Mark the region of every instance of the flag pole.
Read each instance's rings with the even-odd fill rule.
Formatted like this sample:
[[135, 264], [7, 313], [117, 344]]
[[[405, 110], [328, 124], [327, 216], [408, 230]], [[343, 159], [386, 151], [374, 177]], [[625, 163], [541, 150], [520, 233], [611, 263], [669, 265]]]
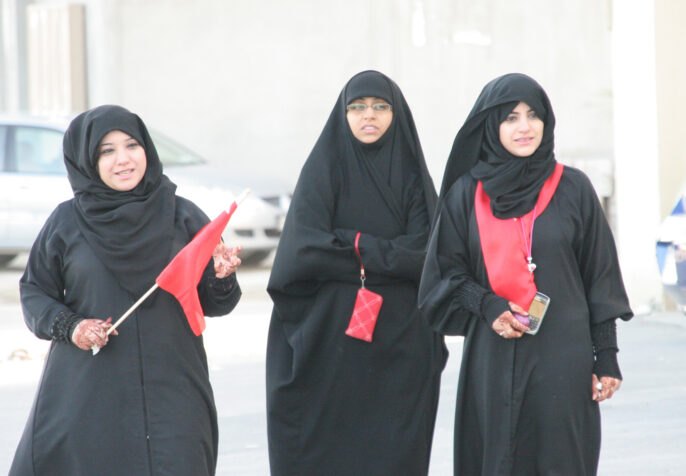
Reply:
[[[156, 283], [140, 298], [107, 330], [106, 335], [109, 336], [131, 313], [141, 304], [160, 286]], [[93, 355], [96, 355], [99, 351], [101, 347], [95, 346], [91, 348]]]
[[240, 205], [251, 192], [251, 189], [249, 188], [245, 188], [241, 193], [235, 200], [235, 202], [237, 206]]
[[124, 313], [107, 331], [107, 335], [110, 335], [137, 307], [159, 287], [156, 282], [145, 294]]
[[[107, 330], [106, 335], [108, 336], [128, 317], [132, 314], [134, 310], [148, 298], [159, 286], [156, 282], [146, 293], [142, 296]], [[248, 187], [235, 199], [232, 205], [233, 210], [252, 192]], [[91, 348], [93, 355], [96, 355], [100, 349], [97, 345]]]

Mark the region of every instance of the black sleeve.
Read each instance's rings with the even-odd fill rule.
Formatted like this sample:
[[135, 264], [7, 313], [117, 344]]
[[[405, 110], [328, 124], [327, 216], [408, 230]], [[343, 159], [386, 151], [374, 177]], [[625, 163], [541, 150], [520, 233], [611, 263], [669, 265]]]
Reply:
[[591, 325], [598, 324], [606, 320], [620, 318], [627, 321], [633, 316], [624, 286], [613, 236], [603, 210], [589, 179], [580, 171], [573, 169], [568, 172], [567, 167], [564, 173], [569, 175], [574, 184], [574, 188], [579, 194], [574, 201], [578, 204], [581, 223], [581, 229], [578, 234], [577, 257], [582, 278], [584, 285], [591, 318]]
[[471, 259], [469, 255], [468, 238], [469, 208], [465, 198], [470, 192], [455, 188], [439, 204], [438, 216], [431, 232], [419, 293], [419, 306], [423, 314], [436, 331], [449, 335], [464, 335], [470, 320], [475, 316], [486, 320], [489, 325], [503, 312], [509, 310], [508, 301], [481, 286], [471, 275]]
[[71, 337], [76, 326], [85, 318], [82, 316], [72, 312], [66, 311], [61, 311], [53, 323], [51, 330], [52, 337], [56, 342], [71, 343], [72, 341]]
[[314, 295], [322, 283], [332, 281], [359, 283], [359, 266], [352, 243], [335, 235], [332, 224], [335, 206], [335, 199], [340, 179], [323, 161], [308, 160], [303, 167], [291, 202], [270, 275], [268, 291], [273, 299], [278, 297]]
[[198, 295], [205, 315], [209, 317], [223, 316], [231, 312], [235, 307], [239, 301], [242, 294], [240, 287], [237, 280], [236, 272], [224, 278], [217, 278], [214, 274], [214, 266], [211, 259], [208, 268], [210, 271], [206, 271], [198, 286]]
[[598, 378], [605, 376], [616, 378], [621, 380], [622, 376], [617, 359], [618, 350], [616, 328], [616, 319], [610, 319], [598, 324], [591, 326], [591, 334], [595, 358], [595, 362], [593, 372]]
[[65, 247], [55, 229], [59, 220], [57, 209], [49, 218], [34, 242], [27, 263], [26, 269], [19, 282], [20, 296], [25, 321], [29, 329], [40, 339], [51, 340], [55, 338], [62, 339], [74, 325], [74, 321], [70, 318], [74, 313], [64, 302], [64, 284], [62, 259]]
[[[411, 187], [408, 211], [406, 233], [389, 239], [374, 236], [367, 233], [362, 233], [359, 242], [360, 254], [367, 274], [371, 275], [378, 274], [398, 278], [419, 281], [425, 256], [425, 251], [430, 225], [423, 189], [418, 186]], [[337, 229], [333, 232], [338, 240], [348, 247], [353, 246], [357, 230]]]

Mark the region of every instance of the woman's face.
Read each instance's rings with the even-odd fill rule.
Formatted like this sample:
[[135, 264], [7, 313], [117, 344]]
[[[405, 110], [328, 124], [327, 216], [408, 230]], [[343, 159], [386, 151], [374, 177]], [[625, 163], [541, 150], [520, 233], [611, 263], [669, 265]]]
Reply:
[[369, 97], [364, 97], [353, 100], [347, 107], [347, 118], [349, 126], [355, 138], [364, 143], [369, 144], [373, 143], [383, 136], [388, 129], [393, 119], [393, 115], [391, 105], [384, 100], [379, 98]]
[[146, 171], [147, 163], [145, 151], [138, 141], [122, 131], [114, 130], [104, 136], [99, 145], [98, 150], [99, 155], [97, 165], [99, 176], [106, 185], [117, 191], [129, 191], [135, 188], [142, 179]]
[[499, 132], [500, 142], [507, 151], [518, 157], [528, 157], [532, 155], [541, 144], [544, 127], [544, 123], [528, 105], [524, 102], [520, 102], [505, 119], [500, 125]]

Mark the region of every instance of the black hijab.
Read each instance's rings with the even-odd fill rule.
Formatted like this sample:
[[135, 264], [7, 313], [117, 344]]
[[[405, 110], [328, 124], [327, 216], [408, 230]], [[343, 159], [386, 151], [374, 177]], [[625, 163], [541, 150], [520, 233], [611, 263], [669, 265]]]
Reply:
[[[436, 201], [436, 193], [426, 166], [411, 112], [398, 86], [386, 76], [376, 71], [365, 71], [354, 76], [342, 89], [322, 131], [303, 167], [295, 189], [270, 276], [268, 289], [281, 316], [296, 316], [307, 303], [298, 299], [297, 295], [313, 295], [323, 274], [322, 268], [340, 270], [340, 280], [347, 271], [353, 283], [359, 284], [359, 269], [352, 250], [356, 231], [388, 239], [406, 234], [408, 225], [409, 196], [422, 196], [428, 217], [432, 216]], [[364, 144], [355, 138], [348, 123], [346, 105], [361, 97], [380, 97], [392, 105], [393, 117], [390, 127], [375, 144]], [[422, 261], [425, 238], [417, 241], [418, 255]], [[412, 187], [422, 187], [421, 193], [407, 193]]]
[[[64, 135], [63, 148], [68, 177], [74, 193], [74, 208], [79, 229], [95, 253], [107, 268], [133, 297], [137, 297], [154, 284], [155, 276], [169, 263], [174, 227], [176, 186], [162, 173], [162, 165], [146, 127], [138, 116], [119, 106], [107, 105], [94, 108], [79, 115], [72, 121]], [[99, 145], [104, 136], [114, 130], [122, 131], [137, 140], [144, 148], [147, 162], [145, 174], [138, 185], [130, 191], [116, 191], [105, 184], [98, 174]]]
[[[356, 158], [362, 163], [373, 179], [393, 213], [400, 223], [404, 222], [404, 205], [402, 201], [404, 187], [417, 175], [421, 176], [428, 212], [432, 214], [435, 203], [435, 194], [433, 185], [427, 169], [411, 112], [400, 89], [391, 79], [379, 72], [368, 70], [357, 74], [351, 78], [343, 89], [319, 140], [329, 140], [334, 136], [338, 136], [339, 154], [343, 157], [350, 156], [348, 148], [352, 149]], [[384, 100], [392, 106], [393, 118], [388, 130], [374, 143], [366, 144], [355, 138], [347, 122], [347, 113], [346, 106], [355, 100], [365, 97], [376, 97]]]
[[[392, 183], [402, 180], [402, 173], [393, 176], [394, 171], [402, 170], [402, 167], [393, 167], [393, 149], [395, 134], [395, 114], [388, 129], [377, 141], [368, 144], [362, 142], [355, 138], [351, 130], [347, 129], [346, 134], [351, 142], [357, 156], [371, 163], [375, 169], [381, 176], [386, 178], [385, 183], [393, 188]], [[383, 99], [393, 107], [392, 89], [389, 82], [382, 75], [372, 71], [365, 71], [355, 76], [349, 81], [344, 90], [346, 106], [355, 100], [367, 97], [373, 97]]]
[[[496, 217], [503, 219], [521, 216], [533, 209], [539, 193], [545, 181], [553, 171], [556, 163], [554, 155], [554, 131], [555, 119], [551, 104], [545, 92], [537, 82], [525, 74], [511, 73], [494, 79], [484, 87], [469, 115], [456, 137], [445, 169], [441, 191], [441, 198], [459, 177], [469, 171], [476, 180], [482, 181], [484, 189], [491, 199], [491, 208]], [[532, 108], [544, 123], [543, 137], [540, 145], [531, 156], [523, 158], [512, 155], [502, 145], [499, 138], [499, 126], [519, 102], [524, 102]]]

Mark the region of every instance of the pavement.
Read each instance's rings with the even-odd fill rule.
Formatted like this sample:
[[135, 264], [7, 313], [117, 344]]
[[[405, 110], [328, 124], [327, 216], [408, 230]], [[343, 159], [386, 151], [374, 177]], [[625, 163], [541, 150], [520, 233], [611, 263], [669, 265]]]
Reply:
[[[601, 404], [603, 440], [598, 474], [602, 476], [649, 476], [686, 475], [686, 316], [677, 312], [653, 312], [618, 324], [620, 359], [624, 380], [622, 387], [615, 397]], [[267, 448], [264, 384], [264, 357], [271, 304], [265, 290], [269, 272], [268, 266], [240, 269], [238, 276], [244, 298], [228, 317], [209, 319], [204, 337], [218, 412], [220, 434], [217, 476], [264, 476], [269, 474]], [[7, 269], [0, 270], [0, 475], [7, 472], [32, 404], [48, 343], [35, 338], [24, 325], [18, 298], [17, 283], [24, 265], [20, 258]], [[448, 338], [451, 356], [443, 374], [430, 471], [430, 476], [449, 476], [452, 472], [452, 434], [457, 381], [462, 343], [460, 338]]]

